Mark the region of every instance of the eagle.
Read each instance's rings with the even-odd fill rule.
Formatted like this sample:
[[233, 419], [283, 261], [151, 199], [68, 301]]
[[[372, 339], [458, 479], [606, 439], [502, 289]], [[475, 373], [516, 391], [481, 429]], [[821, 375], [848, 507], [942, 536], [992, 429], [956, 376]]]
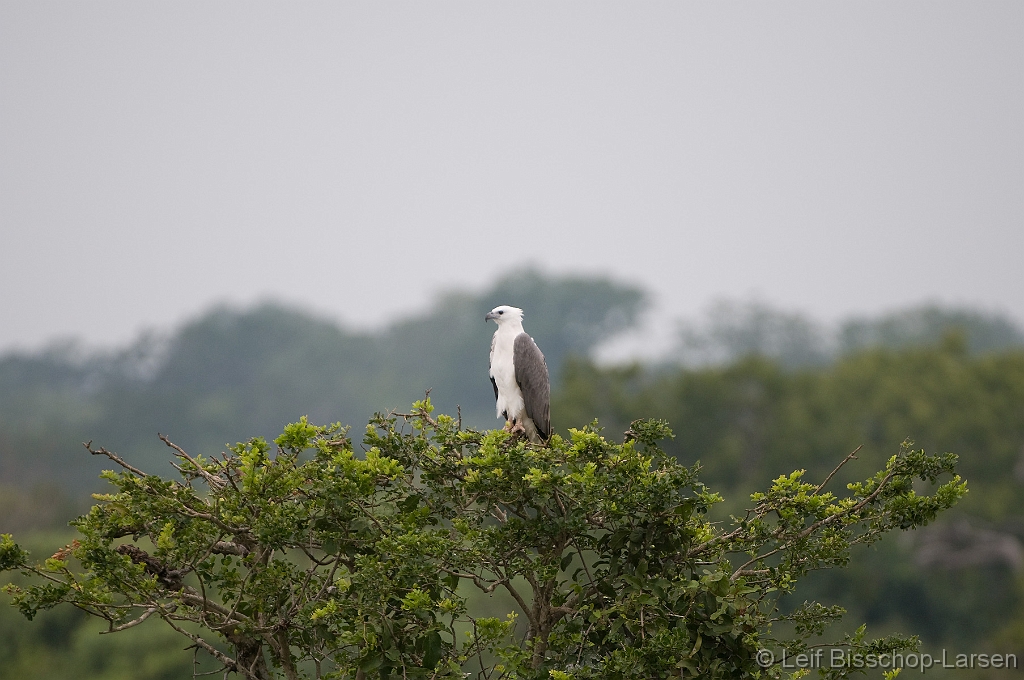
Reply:
[[550, 436], [550, 389], [549, 374], [544, 356], [534, 340], [522, 329], [523, 309], [502, 304], [486, 314], [485, 321], [492, 320], [499, 326], [492, 337], [489, 360], [489, 374], [496, 401], [496, 416], [506, 420], [505, 429], [524, 432], [530, 441], [536, 444], [543, 444]]

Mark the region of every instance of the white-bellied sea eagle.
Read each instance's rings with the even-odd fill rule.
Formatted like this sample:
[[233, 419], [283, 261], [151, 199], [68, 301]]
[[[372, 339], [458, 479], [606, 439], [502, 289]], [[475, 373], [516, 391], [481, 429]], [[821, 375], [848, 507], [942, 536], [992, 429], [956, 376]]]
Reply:
[[494, 320], [498, 327], [491, 341], [489, 375], [495, 393], [497, 417], [506, 419], [505, 429], [524, 431], [531, 442], [538, 444], [545, 443], [551, 434], [550, 419], [550, 385], [548, 371], [544, 357], [536, 343], [522, 328], [523, 310], [515, 307], [504, 305], [495, 308], [485, 316], [485, 320]]

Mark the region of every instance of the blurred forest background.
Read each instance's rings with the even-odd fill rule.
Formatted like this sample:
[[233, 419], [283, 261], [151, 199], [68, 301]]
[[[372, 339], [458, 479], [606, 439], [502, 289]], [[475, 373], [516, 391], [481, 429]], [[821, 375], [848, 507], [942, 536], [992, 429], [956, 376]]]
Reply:
[[[66, 523], [90, 504], [89, 494], [108, 490], [97, 475], [106, 464], [89, 456], [81, 442], [93, 440], [151, 473], [173, 473], [159, 431], [193, 453], [216, 454], [228, 444], [257, 435], [272, 437], [302, 414], [319, 423], [342, 421], [357, 435], [374, 411], [407, 408], [428, 389], [440, 412], [461, 413], [465, 426], [496, 428], [486, 354], [493, 325], [482, 323], [485, 312], [499, 303], [515, 304], [526, 309], [525, 326], [545, 352], [553, 381], [552, 423], [561, 432], [598, 418], [608, 436], [619, 438], [632, 418], [665, 418], [677, 434], [666, 448], [686, 464], [701, 461], [704, 481], [726, 497], [719, 518], [745, 507], [749, 494], [779, 475], [802, 467], [819, 480], [856, 446], [864, 447], [840, 483], [877, 471], [907, 437], [931, 452], [955, 451], [971, 490], [966, 500], [937, 524], [855, 552], [849, 569], [813, 575], [798, 587], [794, 602], [815, 598], [849, 608], [845, 626], [867, 622], [870, 636], [896, 631], [921, 635], [925, 651], [1024, 653], [1024, 333], [1009, 319], [973, 310], [921, 307], [874, 318], [849, 319], [835, 328], [761, 304], [721, 302], [701, 320], [681, 324], [672, 355], [644, 364], [608, 365], [594, 361], [595, 349], [638, 324], [648, 300], [644, 291], [600, 278], [557, 278], [526, 270], [507, 276], [482, 293], [455, 292], [377, 332], [354, 332], [302, 311], [270, 304], [248, 309], [216, 308], [165, 336], [150, 334], [117, 351], [89, 352], [71, 341], [36, 352], [0, 355], [0, 532], [12, 532], [41, 560], [73, 536]], [[191, 678], [192, 660], [181, 639], [155, 623], [106, 637], [83, 613], [65, 609], [42, 613], [30, 624], [8, 605], [0, 608], [0, 678]]]

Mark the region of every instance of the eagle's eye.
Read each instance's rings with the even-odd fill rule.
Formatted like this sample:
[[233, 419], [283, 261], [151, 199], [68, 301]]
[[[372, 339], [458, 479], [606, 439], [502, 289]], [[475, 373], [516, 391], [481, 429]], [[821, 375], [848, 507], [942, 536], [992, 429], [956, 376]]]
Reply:
[[501, 310], [497, 313], [500, 315], [504, 313], [504, 312], [505, 311]]

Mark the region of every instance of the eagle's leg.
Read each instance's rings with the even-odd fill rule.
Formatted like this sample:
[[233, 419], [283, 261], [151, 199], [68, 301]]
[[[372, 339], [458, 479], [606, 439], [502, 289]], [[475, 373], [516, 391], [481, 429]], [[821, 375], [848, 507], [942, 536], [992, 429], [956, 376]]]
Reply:
[[512, 427], [508, 429], [511, 433], [515, 434], [520, 433], [524, 435], [527, 433], [524, 427], [521, 423], [517, 421], [513, 421]]
[[503, 427], [503, 430], [512, 432], [511, 431], [513, 430], [515, 423], [511, 420], [506, 420], [506, 421]]

